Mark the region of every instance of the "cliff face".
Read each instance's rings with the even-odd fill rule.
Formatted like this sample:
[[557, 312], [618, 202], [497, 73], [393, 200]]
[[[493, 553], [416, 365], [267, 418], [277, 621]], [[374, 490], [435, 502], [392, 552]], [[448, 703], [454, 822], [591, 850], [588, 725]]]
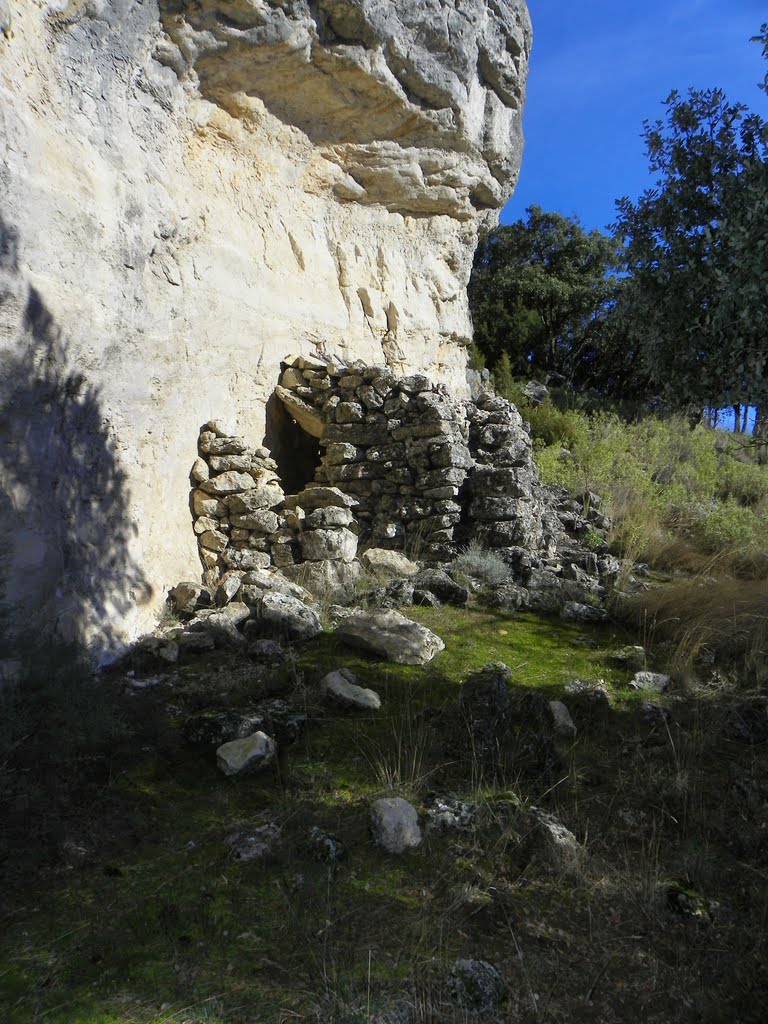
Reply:
[[513, 189], [520, 157], [520, 126], [530, 29], [525, 3], [509, 0], [65, 0], [15, 5], [0, 0], [0, 480], [9, 527], [0, 557], [7, 601], [105, 649], [149, 624], [170, 585], [199, 569], [189, 507], [189, 472], [201, 423], [223, 415], [254, 445], [264, 440], [267, 402], [278, 380], [280, 359], [292, 351], [386, 364], [399, 374], [421, 371], [461, 392], [470, 327], [465, 289], [479, 226], [491, 220]]

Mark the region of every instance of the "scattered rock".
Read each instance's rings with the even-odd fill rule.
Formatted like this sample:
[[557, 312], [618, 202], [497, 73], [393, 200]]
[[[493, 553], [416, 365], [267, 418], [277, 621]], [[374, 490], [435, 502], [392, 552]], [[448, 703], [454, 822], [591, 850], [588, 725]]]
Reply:
[[209, 607], [212, 602], [210, 590], [200, 584], [192, 582], [180, 582], [170, 593], [170, 599], [177, 612], [182, 615], [193, 615], [200, 609]]
[[446, 647], [444, 643], [435, 633], [395, 611], [369, 612], [357, 611], [346, 617], [336, 626], [335, 635], [347, 645], [379, 656], [396, 664], [415, 665], [425, 664]]
[[268, 569], [256, 568], [245, 573], [242, 578], [242, 583], [244, 592], [243, 599], [248, 604], [256, 603], [265, 592], [273, 593], [280, 593], [306, 603], [311, 603], [311, 594], [303, 587], [287, 578], [283, 573]]
[[238, 831], [230, 835], [226, 840], [231, 849], [231, 855], [234, 860], [245, 863], [262, 860], [272, 855], [279, 840], [280, 830], [277, 825], [270, 823], [251, 830]]
[[605, 609], [589, 605], [574, 601], [569, 601], [563, 607], [560, 613], [562, 619], [566, 621], [582, 623], [601, 623], [607, 621], [608, 615]]
[[186, 742], [195, 745], [217, 746], [253, 735], [263, 723], [261, 717], [253, 713], [228, 710], [209, 710], [192, 715], [182, 725], [182, 734]]
[[662, 693], [666, 691], [670, 684], [670, 677], [664, 674], [647, 671], [641, 671], [635, 673], [629, 684], [630, 688], [637, 690], [648, 690], [658, 693]]
[[497, 969], [487, 961], [470, 959], [457, 959], [451, 968], [449, 984], [453, 998], [462, 1007], [472, 1013], [484, 1014], [494, 1010], [500, 1006], [507, 994], [507, 984]]
[[378, 711], [382, 705], [379, 695], [372, 690], [359, 686], [357, 677], [350, 669], [342, 668], [326, 675], [321, 682], [321, 690], [325, 696], [347, 708], [369, 711]]
[[413, 577], [414, 588], [432, 593], [442, 602], [458, 606], [466, 605], [469, 595], [467, 588], [455, 582], [445, 571], [439, 569], [423, 570]]
[[508, 728], [511, 714], [511, 700], [509, 688], [512, 678], [511, 669], [503, 662], [489, 664], [466, 680], [461, 688], [460, 707], [467, 721], [472, 754], [482, 761], [488, 760], [498, 752], [498, 747]]
[[263, 728], [276, 738], [278, 744], [289, 745], [297, 741], [305, 729], [307, 722], [307, 715], [303, 709], [299, 708], [280, 698], [274, 698], [258, 702], [254, 707], [254, 711], [264, 723]]
[[267, 638], [256, 639], [247, 649], [248, 656], [268, 667], [275, 668], [283, 664], [286, 660], [288, 656], [285, 650], [274, 640]]
[[374, 841], [388, 853], [400, 854], [411, 848], [418, 847], [422, 841], [422, 835], [418, 822], [418, 817], [415, 807], [400, 797], [378, 799], [371, 808], [371, 825]]
[[346, 857], [346, 850], [340, 840], [334, 835], [314, 826], [310, 831], [308, 841], [308, 847], [316, 860], [333, 865], [337, 864]]
[[478, 804], [463, 800], [452, 793], [435, 797], [426, 812], [430, 828], [435, 830], [448, 832], [459, 831], [463, 832], [471, 831], [475, 823], [479, 810]]
[[[152, 634], [141, 638], [136, 645], [136, 652], [142, 653], [168, 664], [175, 664], [179, 657], [179, 643], [170, 636]], [[0, 689], [2, 688], [3, 676], [2, 665], [0, 662]]]
[[214, 603], [218, 606], [224, 606], [234, 600], [241, 588], [242, 574], [236, 570], [232, 570], [224, 573], [216, 589], [214, 596]]
[[318, 613], [302, 602], [285, 594], [269, 592], [263, 595], [254, 606], [254, 617], [249, 624], [249, 635], [268, 634], [293, 640], [305, 640], [322, 634], [322, 626]]
[[586, 856], [586, 850], [571, 831], [566, 828], [557, 818], [532, 806], [527, 816], [528, 839], [534, 853], [538, 853], [547, 864], [555, 870], [570, 874], [579, 873]]
[[274, 761], [276, 754], [276, 744], [274, 739], [259, 731], [250, 736], [225, 743], [217, 749], [217, 766], [226, 776], [238, 776], [258, 771], [269, 766]]
[[571, 738], [576, 735], [577, 730], [569, 711], [565, 704], [560, 701], [553, 700], [548, 702], [548, 705], [551, 716], [555, 734], [562, 737]]
[[612, 660], [627, 670], [633, 673], [643, 671], [646, 665], [646, 650], [641, 646], [638, 645], [634, 646], [627, 646], [616, 652]]
[[650, 702], [643, 702], [641, 709], [642, 717], [650, 724], [656, 726], [663, 726], [671, 720], [671, 715], [666, 709], [657, 704]]
[[533, 405], [537, 406], [543, 404], [549, 396], [549, 390], [545, 384], [531, 379], [525, 386], [524, 391], [525, 396]]
[[213, 650], [215, 646], [214, 637], [209, 633], [198, 630], [186, 630], [176, 636], [175, 641], [182, 652], [201, 653]]
[[338, 603], [353, 603], [356, 598], [358, 590], [358, 582], [362, 573], [362, 567], [358, 561], [346, 562], [328, 559], [317, 561], [310, 561], [294, 566], [286, 566], [283, 571], [290, 578], [301, 582], [303, 588], [323, 602], [332, 601]]
[[361, 555], [362, 564], [372, 573], [381, 577], [413, 577], [419, 572], [419, 566], [400, 552], [379, 548], [370, 548]]

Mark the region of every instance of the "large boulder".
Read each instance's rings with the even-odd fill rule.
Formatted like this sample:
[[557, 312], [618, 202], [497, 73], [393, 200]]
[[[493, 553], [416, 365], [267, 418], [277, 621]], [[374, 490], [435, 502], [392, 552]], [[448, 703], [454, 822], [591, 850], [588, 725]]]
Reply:
[[356, 611], [343, 619], [336, 628], [335, 635], [347, 645], [381, 657], [396, 664], [415, 665], [425, 664], [446, 647], [441, 638], [426, 628], [395, 611], [368, 612]]

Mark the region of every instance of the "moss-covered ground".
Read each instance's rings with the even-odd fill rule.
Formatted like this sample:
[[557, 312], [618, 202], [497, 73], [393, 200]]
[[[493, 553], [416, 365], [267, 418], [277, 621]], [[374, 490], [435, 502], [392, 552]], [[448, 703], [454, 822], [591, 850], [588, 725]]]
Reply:
[[[408, 1002], [414, 1024], [465, 1019], [453, 1008], [444, 982], [456, 956], [486, 959], [500, 968], [511, 988], [501, 1019], [515, 1021], [763, 1022], [767, 984], [768, 751], [764, 744], [739, 742], [732, 729], [732, 695], [725, 690], [675, 688], [662, 698], [632, 692], [614, 653], [635, 639], [612, 627], [577, 627], [531, 615], [505, 616], [474, 609], [413, 609], [413, 616], [443, 636], [447, 649], [425, 667], [399, 667], [356, 655], [329, 635], [296, 650], [289, 668], [269, 676], [243, 656], [217, 652], [153, 673], [158, 684], [137, 690], [121, 672], [105, 679], [128, 726], [120, 741], [61, 760], [36, 747], [34, 760], [24, 756], [30, 737], [2, 765], [2, 915], [0, 919], [0, 1019], [5, 1024], [156, 1024], [369, 1021], [381, 1007]], [[243, 705], [277, 694], [306, 710], [309, 727], [274, 771], [233, 781], [220, 775], [213, 752], [184, 745], [179, 726], [192, 710]], [[474, 828], [461, 832], [427, 832], [423, 845], [400, 858], [384, 854], [369, 839], [368, 818], [371, 800], [394, 792], [413, 801], [423, 817], [435, 794], [453, 793], [479, 806]], [[495, 660], [513, 669], [513, 727], [491, 763], [473, 757], [459, 703], [461, 685], [470, 673]], [[586, 845], [587, 857], [580, 871], [557, 872], [533, 852], [524, 828], [525, 808], [535, 804], [556, 815]], [[318, 698], [322, 674], [345, 665], [382, 696], [382, 711], [363, 717], [334, 710]], [[611, 704], [565, 697], [578, 728], [575, 739], [557, 740], [546, 718], [546, 700], [564, 698], [564, 684], [571, 679], [604, 680]], [[267, 860], [238, 863], [226, 839], [236, 830], [272, 822], [281, 830], [274, 852]], [[306, 840], [312, 825], [334, 834], [348, 854], [336, 867], [316, 860]], [[649, 718], [641, 705], [650, 699], [670, 713]]]

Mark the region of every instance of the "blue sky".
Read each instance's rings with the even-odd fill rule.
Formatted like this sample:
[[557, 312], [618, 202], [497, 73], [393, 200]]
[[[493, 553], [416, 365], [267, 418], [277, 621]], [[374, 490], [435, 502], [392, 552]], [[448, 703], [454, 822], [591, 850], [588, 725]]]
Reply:
[[641, 3], [611, 0], [585, 0], [580, 4], [555, 0], [527, 0], [535, 33], [524, 123], [526, 139], [522, 171], [517, 191], [502, 213], [503, 224], [524, 216], [525, 207], [535, 203], [547, 210], [578, 216], [586, 227], [605, 228], [614, 218], [614, 200], [625, 194], [635, 199], [651, 183], [641, 135], [643, 120], [662, 116], [662, 102], [672, 89], [722, 87], [731, 101], [740, 100], [768, 118], [768, 99], [756, 86], [766, 73], [759, 46], [748, 41], [768, 18], [768, 0], [645, 0]]

